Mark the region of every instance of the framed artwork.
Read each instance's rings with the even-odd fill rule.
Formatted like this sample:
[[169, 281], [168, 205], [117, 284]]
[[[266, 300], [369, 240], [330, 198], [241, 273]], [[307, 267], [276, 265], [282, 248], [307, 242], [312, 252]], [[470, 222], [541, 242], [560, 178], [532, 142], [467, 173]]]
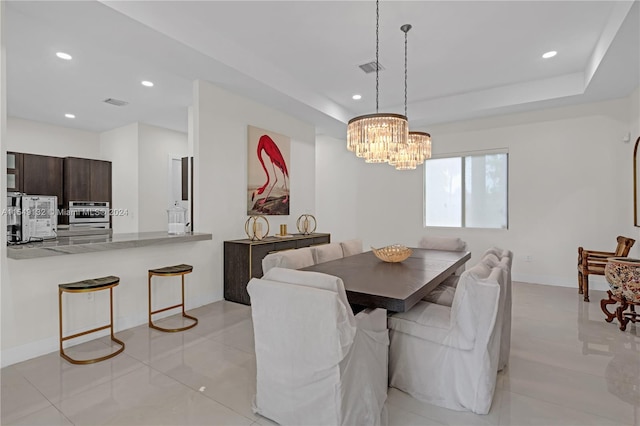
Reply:
[[248, 160], [247, 215], [289, 215], [290, 207], [290, 185], [289, 178], [290, 156], [290, 137], [252, 126], [248, 126]]

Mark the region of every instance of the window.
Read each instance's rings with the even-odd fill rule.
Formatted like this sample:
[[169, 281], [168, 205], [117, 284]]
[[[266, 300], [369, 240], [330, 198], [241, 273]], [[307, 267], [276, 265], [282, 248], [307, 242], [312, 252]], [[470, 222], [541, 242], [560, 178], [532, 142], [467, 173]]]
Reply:
[[431, 159], [425, 162], [425, 226], [441, 227], [508, 228], [508, 181], [508, 154], [504, 152], [484, 154], [473, 154], [455, 157]]

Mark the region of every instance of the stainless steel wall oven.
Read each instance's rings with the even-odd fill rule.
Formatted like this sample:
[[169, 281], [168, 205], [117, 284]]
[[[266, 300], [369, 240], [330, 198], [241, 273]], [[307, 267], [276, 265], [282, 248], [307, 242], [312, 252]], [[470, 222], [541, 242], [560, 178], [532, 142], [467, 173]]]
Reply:
[[68, 211], [70, 228], [75, 227], [83, 227], [87, 226], [105, 228], [109, 228], [110, 210], [109, 202], [72, 201], [70, 201]]

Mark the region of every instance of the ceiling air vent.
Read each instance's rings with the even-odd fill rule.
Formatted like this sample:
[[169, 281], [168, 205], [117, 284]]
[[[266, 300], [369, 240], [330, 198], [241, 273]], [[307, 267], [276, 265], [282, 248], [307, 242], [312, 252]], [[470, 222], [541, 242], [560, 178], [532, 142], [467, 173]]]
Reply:
[[[376, 60], [358, 66], [366, 73], [371, 73], [376, 71]], [[378, 71], [380, 71], [384, 70], [384, 68], [379, 62], [377, 63], [378, 67]]]
[[112, 98], [108, 98], [103, 101], [104, 102], [112, 105], [119, 106], [124, 106], [128, 105], [128, 102]]

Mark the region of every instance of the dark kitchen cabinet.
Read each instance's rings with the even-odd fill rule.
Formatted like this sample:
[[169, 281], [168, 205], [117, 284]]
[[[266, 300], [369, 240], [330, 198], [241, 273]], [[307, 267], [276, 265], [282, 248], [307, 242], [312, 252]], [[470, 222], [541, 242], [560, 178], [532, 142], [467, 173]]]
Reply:
[[22, 162], [23, 154], [14, 152], [7, 152], [7, 166], [6, 175], [7, 187], [7, 191], [15, 191], [22, 192]]
[[30, 154], [25, 154], [22, 154], [22, 192], [31, 195], [54, 195], [58, 197], [58, 204], [62, 205], [63, 199], [63, 159], [58, 157]]
[[[193, 195], [194, 175], [194, 170], [193, 157], [181, 157], [181, 186], [182, 200], [185, 201], [187, 200], [190, 201], [190, 211], [193, 212], [194, 210], [194, 199]], [[194, 227], [193, 215], [192, 214], [190, 224], [190, 230], [193, 231]]]
[[64, 158], [64, 202], [66, 206], [69, 201], [106, 201], [111, 202], [112, 187], [111, 162], [106, 161], [69, 157]]
[[98, 160], [91, 160], [91, 183], [90, 194], [92, 198], [92, 201], [108, 201], [111, 205], [112, 187], [112, 166], [111, 162]]
[[182, 200], [189, 200], [189, 192], [188, 188], [189, 184], [189, 157], [181, 157], [181, 186]]
[[71, 157], [66, 157], [64, 160], [64, 202], [66, 206], [69, 201], [99, 201], [91, 199], [91, 160]]

